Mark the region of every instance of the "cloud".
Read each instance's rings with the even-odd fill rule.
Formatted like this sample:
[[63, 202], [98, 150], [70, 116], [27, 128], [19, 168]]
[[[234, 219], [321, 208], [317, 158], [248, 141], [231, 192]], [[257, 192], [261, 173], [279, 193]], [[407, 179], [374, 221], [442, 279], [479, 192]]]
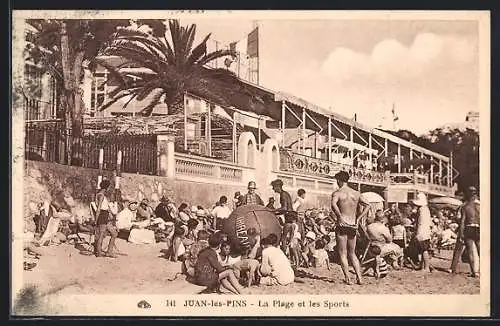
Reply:
[[431, 33], [422, 33], [417, 35], [410, 46], [406, 46], [394, 39], [385, 39], [375, 45], [369, 54], [355, 51], [340, 47], [333, 49], [322, 63], [320, 73], [330, 78], [332, 83], [339, 84], [349, 81], [362, 79], [379, 83], [398, 83], [409, 79], [425, 77], [430, 71], [443, 66], [470, 64], [475, 58], [476, 52], [475, 45], [466, 38], [455, 36], [442, 36]]

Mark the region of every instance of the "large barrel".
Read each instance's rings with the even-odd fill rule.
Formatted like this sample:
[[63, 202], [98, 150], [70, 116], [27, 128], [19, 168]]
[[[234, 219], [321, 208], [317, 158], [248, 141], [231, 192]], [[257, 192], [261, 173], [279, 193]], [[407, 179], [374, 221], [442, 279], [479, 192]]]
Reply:
[[270, 210], [263, 206], [257, 205], [246, 205], [236, 208], [229, 217], [225, 219], [221, 230], [228, 235], [228, 239], [235, 250], [241, 252], [249, 249], [250, 245], [247, 231], [251, 228], [255, 228], [258, 234], [263, 238], [268, 236], [273, 233], [277, 235], [279, 240], [281, 235], [281, 227], [277, 218], [273, 211]]

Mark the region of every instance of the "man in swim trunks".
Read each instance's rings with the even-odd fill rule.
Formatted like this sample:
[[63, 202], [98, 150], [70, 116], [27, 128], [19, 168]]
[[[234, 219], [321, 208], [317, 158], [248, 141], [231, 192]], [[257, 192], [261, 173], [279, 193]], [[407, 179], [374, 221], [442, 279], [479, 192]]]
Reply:
[[[332, 194], [331, 207], [337, 219], [335, 232], [338, 251], [341, 265], [345, 278], [345, 283], [350, 285], [349, 268], [348, 259], [350, 260], [356, 274], [358, 284], [362, 284], [360, 264], [355, 252], [356, 240], [356, 236], [359, 223], [367, 214], [370, 207], [369, 203], [364, 200], [359, 192], [352, 189], [348, 186], [349, 174], [345, 171], [340, 171], [335, 176], [339, 189]], [[361, 213], [357, 216], [360, 206], [362, 207]]]
[[469, 262], [471, 269], [471, 277], [479, 277], [479, 272], [480, 226], [480, 205], [477, 194], [477, 189], [474, 187], [469, 187], [465, 192], [465, 201], [459, 212], [461, 220], [459, 239], [464, 240], [469, 257]]

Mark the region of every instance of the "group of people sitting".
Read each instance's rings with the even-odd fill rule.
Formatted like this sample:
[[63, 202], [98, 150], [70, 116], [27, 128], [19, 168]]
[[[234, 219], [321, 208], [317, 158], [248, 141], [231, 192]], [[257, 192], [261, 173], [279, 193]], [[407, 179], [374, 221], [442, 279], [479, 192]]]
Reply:
[[[479, 227], [479, 214], [476, 206], [477, 194], [472, 188], [466, 195], [466, 202], [457, 215], [458, 223], [439, 215], [432, 219], [426, 196], [421, 193], [400, 211], [396, 204], [386, 211], [377, 210], [371, 215], [369, 203], [365, 203], [361, 213], [351, 223], [347, 214], [357, 215], [359, 204], [363, 204], [363, 196], [347, 186], [348, 176], [337, 176], [340, 189], [332, 194], [332, 211], [308, 209], [306, 203], [306, 190], [298, 189], [295, 200], [285, 191], [281, 180], [275, 180], [271, 184], [279, 199], [279, 205], [270, 199], [266, 207], [274, 213], [281, 226], [281, 234], [272, 234], [262, 239], [258, 230], [252, 229], [247, 230], [250, 246], [244, 250], [234, 247], [223, 232], [224, 220], [228, 218], [234, 209], [244, 205], [265, 205], [256, 191], [256, 182], [250, 181], [247, 194], [236, 193], [231, 206], [226, 196], [221, 196], [216, 204], [208, 209], [199, 206], [182, 203], [177, 207], [169, 198], [163, 197], [154, 209], [146, 199], [139, 202], [123, 200], [118, 189], [112, 189], [110, 180], [102, 180], [90, 219], [75, 221], [76, 232], [87, 231], [95, 236], [93, 252], [97, 257], [117, 258], [115, 239], [121, 234], [125, 234], [127, 241], [135, 243], [152, 243], [163, 241], [167, 245], [163, 252], [170, 261], [182, 261], [182, 271], [196, 282], [210, 290], [217, 290], [220, 285], [232, 293], [244, 293], [243, 284], [247, 287], [253, 284], [285, 285], [293, 282], [295, 269], [313, 267], [330, 269], [332, 263], [340, 263], [349, 285], [348, 260], [355, 270], [358, 281], [361, 285], [361, 276], [370, 274], [378, 279], [386, 276], [391, 268], [397, 270], [404, 266], [430, 272], [430, 256], [433, 249], [463, 243], [461, 248], [456, 247], [451, 269], [455, 273], [457, 262], [455, 258], [467, 249], [473, 275], [478, 275]], [[42, 213], [38, 218], [37, 231], [43, 233], [42, 242], [48, 240], [46, 230], [53, 228]], [[50, 205], [54, 212], [53, 216], [67, 214], [70, 208], [55, 202]], [[103, 239], [109, 235], [110, 239], [107, 249], [103, 251]], [[351, 198], [356, 198], [356, 202], [350, 203]]]

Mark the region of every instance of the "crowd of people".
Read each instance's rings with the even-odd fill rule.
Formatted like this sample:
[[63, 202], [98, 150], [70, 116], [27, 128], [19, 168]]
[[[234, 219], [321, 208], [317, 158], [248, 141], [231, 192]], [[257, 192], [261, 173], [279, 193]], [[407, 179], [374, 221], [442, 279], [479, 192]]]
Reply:
[[[386, 210], [375, 210], [362, 194], [348, 186], [349, 173], [342, 171], [334, 175], [339, 188], [332, 193], [330, 210], [308, 209], [306, 189], [299, 189], [294, 199], [283, 187], [283, 182], [278, 179], [270, 183], [279, 200], [278, 204], [272, 196], [266, 204], [256, 192], [257, 184], [251, 181], [245, 194], [235, 192], [231, 203], [224, 195], [210, 208], [182, 203], [178, 206], [167, 197], [163, 197], [154, 209], [147, 200], [137, 201], [122, 200], [120, 190], [112, 188], [110, 180], [102, 180], [89, 219], [68, 219], [67, 223], [57, 217], [71, 215], [71, 207], [63, 200], [55, 201], [41, 208], [35, 219], [38, 237], [26, 242], [25, 248], [30, 254], [40, 255], [36, 247], [56, 241], [66, 241], [76, 234], [87, 231], [94, 239], [85, 254], [117, 259], [116, 237], [123, 237], [132, 243], [166, 243], [162, 251], [168, 260], [182, 262], [182, 272], [193, 282], [207, 287], [207, 291], [217, 291], [222, 287], [234, 294], [243, 294], [252, 285], [285, 285], [293, 283], [296, 271], [301, 268], [331, 269], [338, 263], [343, 271], [345, 284], [352, 284], [349, 269], [351, 265], [354, 270], [357, 284], [362, 284], [365, 276], [382, 278], [392, 271], [404, 268], [417, 269], [427, 273], [433, 270], [429, 260], [436, 250], [455, 249], [449, 272], [456, 273], [459, 260], [467, 261], [471, 267], [471, 277], [479, 276], [479, 203], [477, 190], [471, 186], [465, 193], [464, 204], [457, 209], [430, 208], [425, 194], [419, 193], [415, 199], [403, 205], [393, 204]], [[238, 206], [261, 205], [273, 212], [281, 227], [281, 231], [263, 237], [254, 227], [247, 230], [250, 246], [244, 250], [237, 250], [223, 230], [224, 222]], [[107, 248], [103, 250], [103, 238], [110, 236]], [[55, 227], [54, 220], [61, 220]]]

